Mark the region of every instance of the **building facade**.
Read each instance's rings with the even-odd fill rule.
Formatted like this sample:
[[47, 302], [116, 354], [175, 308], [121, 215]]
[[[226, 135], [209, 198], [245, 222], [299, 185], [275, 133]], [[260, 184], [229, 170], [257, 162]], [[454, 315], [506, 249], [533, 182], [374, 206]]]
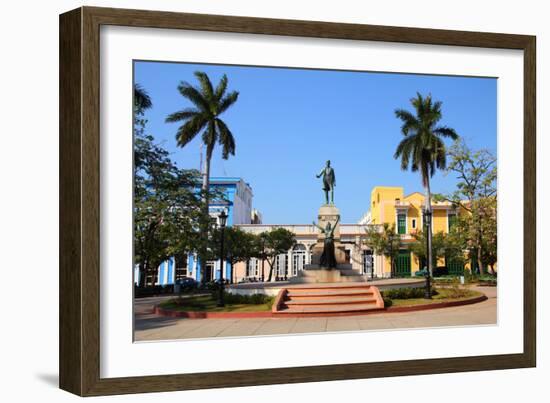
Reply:
[[[209, 206], [209, 213], [215, 220], [224, 209], [228, 216], [226, 226], [249, 224], [253, 222], [261, 223], [261, 213], [252, 208], [253, 193], [251, 186], [241, 178], [233, 177], [211, 177], [210, 182], [210, 190], [219, 192], [224, 195], [223, 200], [211, 200]], [[208, 261], [203, 268], [198, 260], [195, 252], [189, 252], [181, 255], [172, 257], [159, 265], [155, 278], [148, 277], [146, 284], [167, 285], [173, 284], [179, 279], [190, 277], [198, 281], [211, 281], [220, 277], [220, 261]], [[231, 270], [231, 266], [227, 263], [224, 267], [224, 276], [226, 279]], [[134, 282], [139, 285], [139, 271], [136, 267], [134, 275]]]
[[[410, 244], [415, 241], [413, 234], [424, 227], [422, 212], [425, 208], [425, 195], [416, 191], [406, 196], [402, 187], [375, 186], [371, 192], [371, 198], [367, 211], [356, 224], [340, 223], [340, 240], [345, 249], [346, 262], [352, 265], [353, 269], [365, 275], [386, 278], [392, 275], [390, 259], [376, 254], [366, 243], [367, 226], [380, 226], [385, 223], [394, 224], [396, 233], [400, 236], [401, 244], [395, 267], [394, 275], [401, 277], [412, 276], [426, 265], [410, 251]], [[262, 224], [261, 214], [252, 207], [253, 192], [250, 186], [240, 178], [211, 178], [211, 187], [224, 192], [226, 201], [212, 201], [210, 205], [210, 214], [216, 218], [223, 209], [228, 213], [227, 225], [237, 227], [247, 232], [257, 234], [277, 228], [284, 228], [295, 234], [296, 243], [292, 249], [276, 257], [273, 265], [271, 281], [284, 280], [298, 275], [311, 260], [313, 247], [317, 241], [318, 229], [312, 224], [297, 225], [273, 224]], [[180, 256], [175, 256], [159, 265], [156, 284], [168, 285], [183, 277], [190, 277], [198, 281], [210, 281], [220, 278], [220, 261], [208, 261], [202, 268], [195, 253], [191, 252]], [[237, 263], [232, 272], [230, 263], [224, 263], [224, 278], [236, 282], [249, 281], [267, 281], [270, 269], [269, 262], [253, 258], [246, 262]], [[456, 220], [458, 212], [451, 202], [433, 202], [432, 207], [432, 230], [434, 234], [439, 232], [448, 233]], [[469, 265], [459, 265], [440, 259], [437, 266], [449, 266], [451, 274], [461, 274]]]
[[[425, 195], [417, 192], [405, 196], [403, 187], [390, 187], [378, 186], [372, 189], [369, 209], [356, 224], [340, 224], [341, 242], [345, 248], [347, 263], [351, 264], [353, 269], [363, 274], [380, 278], [389, 278], [392, 274], [390, 259], [377, 255], [365, 243], [368, 226], [380, 226], [385, 223], [394, 224], [402, 242], [395, 264], [395, 275], [402, 277], [411, 276], [424, 267], [423, 262], [410, 251], [410, 244], [415, 241], [413, 234], [424, 227], [422, 212], [425, 208]], [[318, 229], [313, 225], [258, 225], [238, 225], [242, 230], [258, 234], [276, 228], [284, 228], [294, 233], [296, 237], [296, 245], [286, 253], [277, 256], [273, 264], [272, 281], [281, 280], [298, 275], [298, 272], [311, 262], [312, 249], [317, 241]], [[270, 267], [269, 262], [251, 258], [249, 262], [242, 262], [235, 265], [234, 281], [264, 281], [268, 279]], [[457, 210], [450, 202], [437, 202], [432, 204], [432, 232], [448, 233], [456, 219]], [[450, 271], [456, 274], [461, 274], [465, 266], [455, 264]], [[436, 263], [441, 266], [450, 264], [443, 259]]]

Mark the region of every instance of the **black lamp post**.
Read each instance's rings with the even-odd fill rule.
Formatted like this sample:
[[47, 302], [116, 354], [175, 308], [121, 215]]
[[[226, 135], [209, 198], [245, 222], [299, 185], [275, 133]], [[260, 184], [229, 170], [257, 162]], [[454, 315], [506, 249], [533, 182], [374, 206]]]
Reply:
[[429, 240], [429, 235], [431, 231], [431, 223], [432, 213], [429, 209], [424, 209], [423, 215], [425, 227], [426, 235], [425, 233], [426, 239], [426, 264], [425, 277], [426, 281], [425, 288], [425, 292], [424, 299], [432, 299], [431, 282], [431, 274], [429, 270], [431, 258], [432, 258], [430, 249]]
[[224, 209], [217, 218], [219, 218], [220, 232], [221, 236], [220, 243], [220, 274], [218, 291], [218, 296], [217, 307], [224, 307], [224, 276], [223, 272], [225, 256], [224, 255], [224, 231], [226, 223], [228, 216]]

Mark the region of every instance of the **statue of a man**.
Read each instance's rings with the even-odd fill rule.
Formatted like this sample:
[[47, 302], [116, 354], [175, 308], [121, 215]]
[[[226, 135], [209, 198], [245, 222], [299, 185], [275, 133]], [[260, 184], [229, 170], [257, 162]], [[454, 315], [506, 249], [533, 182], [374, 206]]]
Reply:
[[322, 170], [316, 177], [318, 178], [322, 177], [323, 181], [323, 191], [325, 192], [325, 196], [326, 204], [329, 204], [329, 191], [330, 193], [330, 204], [334, 204], [334, 197], [335, 177], [335, 173], [333, 169], [330, 164], [330, 160], [327, 160], [326, 165]]
[[323, 252], [320, 258], [320, 266], [329, 269], [336, 268], [337, 265], [335, 253], [334, 232], [339, 221], [339, 216], [336, 221], [332, 226], [330, 222], [327, 222], [325, 228], [321, 227], [314, 222], [312, 223], [325, 235]]

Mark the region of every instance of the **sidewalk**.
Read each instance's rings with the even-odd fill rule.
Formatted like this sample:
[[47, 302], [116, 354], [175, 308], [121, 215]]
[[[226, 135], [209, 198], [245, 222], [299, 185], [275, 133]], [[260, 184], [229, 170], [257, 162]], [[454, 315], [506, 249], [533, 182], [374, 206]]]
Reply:
[[136, 318], [135, 323], [135, 341], [141, 341], [221, 337], [266, 335], [284, 334], [389, 329], [497, 324], [497, 308], [496, 287], [477, 287], [476, 289], [486, 294], [489, 299], [480, 303], [458, 307], [403, 313], [386, 313], [340, 317], [316, 318], [270, 318], [248, 319], [182, 319], [163, 317], [150, 314], [152, 305], [167, 297], [159, 297], [136, 300], [135, 307]]

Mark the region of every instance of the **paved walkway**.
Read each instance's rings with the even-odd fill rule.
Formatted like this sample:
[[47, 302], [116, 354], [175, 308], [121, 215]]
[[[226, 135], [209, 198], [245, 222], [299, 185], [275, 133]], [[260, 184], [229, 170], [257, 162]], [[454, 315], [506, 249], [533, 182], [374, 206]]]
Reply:
[[496, 287], [476, 287], [490, 298], [486, 301], [471, 305], [457, 307], [402, 313], [385, 313], [340, 317], [314, 318], [268, 318], [246, 319], [190, 319], [161, 317], [150, 313], [153, 305], [169, 297], [156, 297], [135, 300], [135, 341], [142, 341], [218, 337], [267, 335], [282, 334], [389, 329], [496, 324], [497, 318], [497, 308]]

